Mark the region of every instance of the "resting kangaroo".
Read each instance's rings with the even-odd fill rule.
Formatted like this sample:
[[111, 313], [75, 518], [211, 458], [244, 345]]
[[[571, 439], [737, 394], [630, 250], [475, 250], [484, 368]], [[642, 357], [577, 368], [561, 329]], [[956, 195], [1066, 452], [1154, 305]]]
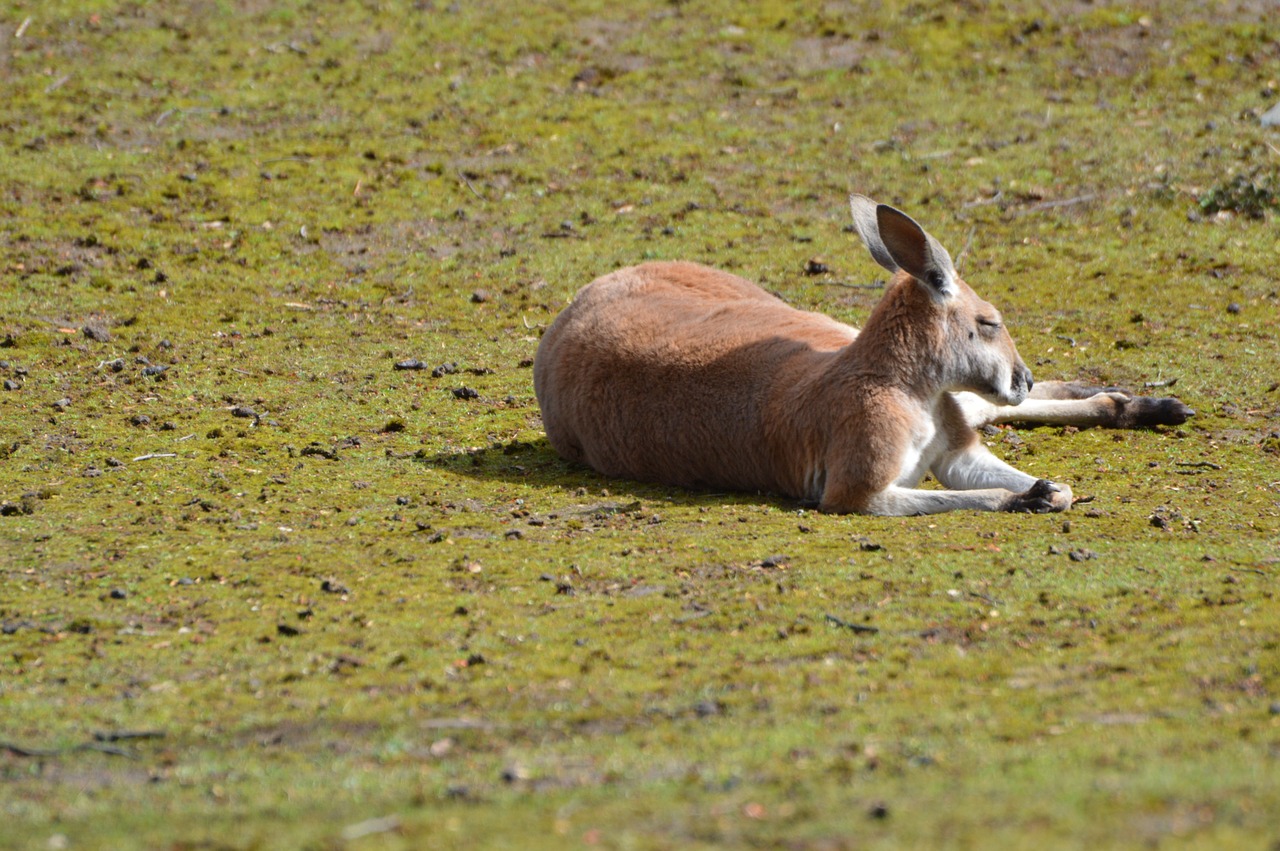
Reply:
[[[1026, 512], [1064, 511], [1072, 505], [1071, 489], [1016, 470], [987, 451], [974, 429], [988, 423], [1014, 421], [1125, 427], [1181, 423], [1194, 412], [1175, 399], [1153, 399], [1061, 382], [1035, 384], [997, 310], [960, 279], [946, 250], [905, 213], [855, 194], [850, 199], [855, 227], [875, 260], [895, 275], [861, 332], [825, 316], [799, 311], [740, 277], [688, 262], [654, 262], [615, 271], [587, 285], [544, 333], [534, 363], [534, 384], [549, 442], [561, 455], [609, 475], [692, 487], [774, 492], [812, 503], [827, 512], [914, 516], [960, 509]], [[946, 489], [917, 489], [927, 471]]]

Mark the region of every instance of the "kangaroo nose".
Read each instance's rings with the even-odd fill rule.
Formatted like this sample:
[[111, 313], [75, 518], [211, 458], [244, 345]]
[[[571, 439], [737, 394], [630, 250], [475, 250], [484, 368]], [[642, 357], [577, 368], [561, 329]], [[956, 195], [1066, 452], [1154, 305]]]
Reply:
[[1034, 381], [1031, 372], [1024, 364], [1020, 364], [1014, 373], [1014, 377], [1015, 389], [1019, 383], [1024, 385], [1027, 392], [1029, 393], [1034, 385]]

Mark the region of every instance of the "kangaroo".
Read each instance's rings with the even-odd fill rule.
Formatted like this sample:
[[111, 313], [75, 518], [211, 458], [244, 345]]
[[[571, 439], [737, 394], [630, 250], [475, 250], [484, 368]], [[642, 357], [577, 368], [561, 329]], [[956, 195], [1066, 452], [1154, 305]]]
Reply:
[[[945, 248], [908, 215], [859, 195], [849, 197], [855, 228], [874, 259], [894, 276], [861, 332], [824, 315], [796, 310], [747, 280], [690, 262], [652, 262], [607, 273], [584, 288], [545, 332], [535, 357], [534, 384], [549, 442], [559, 454], [608, 475], [688, 487], [779, 493], [813, 505], [824, 512], [904, 516], [963, 510], [1034, 512], [1067, 511], [1073, 502], [1070, 487], [1019, 471], [997, 458], [982, 444], [975, 429], [989, 423], [1014, 421], [1126, 427], [1181, 423], [1195, 412], [1175, 399], [1138, 398], [1121, 391], [1053, 381], [1035, 385], [997, 309], [979, 297], [958, 275]], [[932, 473], [943, 489], [917, 488], [925, 473]]]

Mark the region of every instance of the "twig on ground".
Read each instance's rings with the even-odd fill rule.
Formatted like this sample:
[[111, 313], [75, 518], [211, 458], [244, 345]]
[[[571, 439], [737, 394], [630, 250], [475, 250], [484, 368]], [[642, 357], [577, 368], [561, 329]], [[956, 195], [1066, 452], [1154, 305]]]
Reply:
[[1031, 213], [1040, 212], [1063, 207], [1074, 206], [1096, 200], [1100, 197], [1097, 192], [1066, 199], [1041, 202], [1016, 211], [1020, 215]]
[[975, 201], [964, 203], [961, 208], [971, 208], [998, 203], [1003, 199], [1003, 190], [996, 192], [992, 197]]
[[34, 748], [20, 745], [10, 742], [0, 742], [0, 749], [20, 757], [32, 757], [55, 756], [63, 752], [60, 749]]
[[120, 731], [98, 731], [93, 734], [96, 742], [112, 742], [129, 740], [165, 738], [166, 734], [163, 730], [122, 730]]
[[1231, 566], [1227, 568], [1232, 571], [1250, 573], [1265, 577], [1271, 575], [1260, 569], [1255, 568]]
[[967, 254], [971, 246], [978, 227], [974, 226], [970, 229], [963, 247], [957, 256], [954, 264], [957, 271], [961, 270]]
[[856, 633], [871, 634], [881, 632], [878, 627], [850, 622], [834, 615], [828, 613], [824, 616], [826, 621], [836, 626], [851, 630]]
[[346, 826], [342, 831], [342, 837], [349, 842], [377, 834], [396, 831], [400, 830], [401, 824], [399, 817], [394, 815], [372, 819]]
[[981, 600], [994, 607], [998, 607], [1000, 605], [998, 601], [988, 595], [979, 592], [969, 591], [969, 595], [974, 598]]
[[133, 458], [133, 462], [149, 460], [159, 458], [164, 458], [177, 457], [177, 453], [151, 453]]
[[487, 198], [477, 190], [462, 170], [458, 169], [456, 172], [458, 178], [469, 191], [479, 199], [483, 201], [487, 201]]
[[1173, 378], [1149, 382], [1145, 382], [1143, 386], [1147, 389], [1154, 389], [1170, 387], [1176, 384], [1179, 378], [1175, 377]]
[[21, 745], [11, 742], [0, 742], [0, 750], [6, 751], [15, 756], [32, 758], [49, 757], [55, 757], [70, 753], [85, 751], [93, 751], [114, 756], [119, 756], [131, 759], [138, 759], [137, 755], [131, 751], [98, 742], [86, 742], [61, 748], [38, 748]]
[[882, 289], [885, 285], [883, 281], [878, 281], [868, 284], [857, 284], [839, 281], [820, 281], [819, 283], [826, 285], [852, 289], [863, 289], [867, 290]]

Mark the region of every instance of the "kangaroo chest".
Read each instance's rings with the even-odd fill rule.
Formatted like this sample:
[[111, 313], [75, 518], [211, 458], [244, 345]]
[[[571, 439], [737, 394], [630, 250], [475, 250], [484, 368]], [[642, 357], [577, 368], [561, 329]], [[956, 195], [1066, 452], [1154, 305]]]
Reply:
[[900, 460], [898, 476], [893, 484], [903, 487], [916, 487], [933, 465], [945, 448], [946, 434], [939, 426], [936, 404], [928, 406], [921, 406], [909, 432]]

